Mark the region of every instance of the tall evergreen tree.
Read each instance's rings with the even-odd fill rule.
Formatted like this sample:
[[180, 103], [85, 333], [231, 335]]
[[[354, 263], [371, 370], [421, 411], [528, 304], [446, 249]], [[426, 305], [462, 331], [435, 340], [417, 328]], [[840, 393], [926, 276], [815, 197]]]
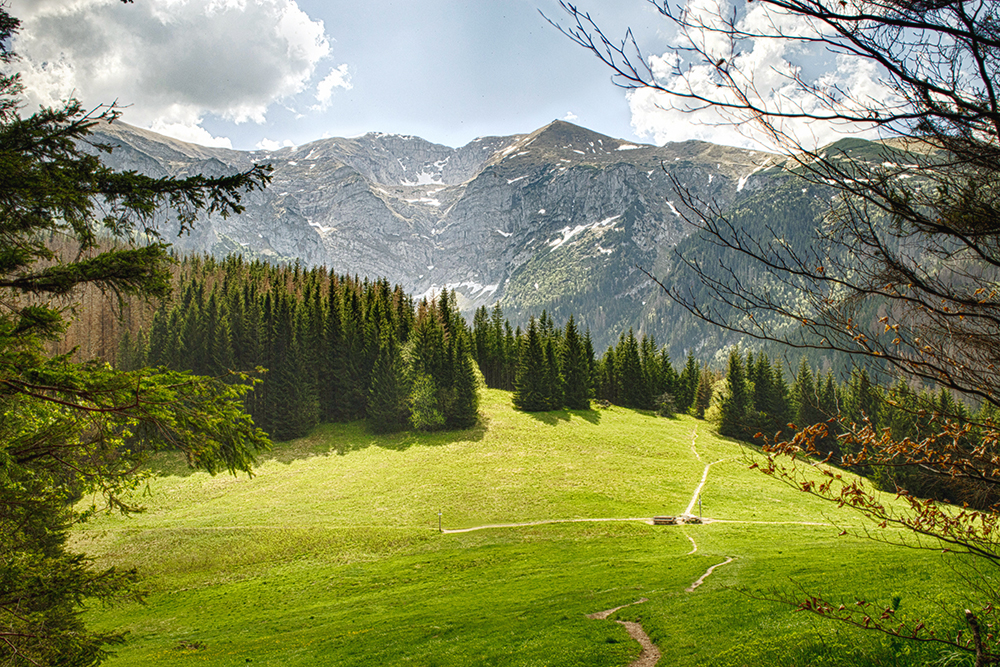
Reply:
[[563, 380], [560, 368], [561, 366], [557, 350], [558, 344], [557, 339], [550, 337], [543, 341], [544, 355], [544, 366], [542, 370], [543, 382], [543, 398], [548, 410], [557, 410], [563, 408], [564, 396]]
[[383, 332], [378, 356], [373, 370], [367, 409], [368, 422], [373, 431], [383, 433], [401, 430], [407, 426], [409, 419], [407, 400], [409, 393], [400, 345], [392, 328], [386, 328]]
[[818, 423], [826, 419], [819, 408], [819, 400], [814, 377], [807, 361], [803, 358], [794, 382], [792, 391], [796, 423], [800, 427]]
[[827, 423], [827, 435], [816, 442], [817, 451], [826, 452], [835, 460], [839, 460], [841, 455], [837, 437], [840, 433], [837, 417], [840, 415], [840, 405], [839, 394], [832, 370], [819, 383], [818, 409], [823, 418]]
[[224, 300], [220, 298], [217, 292], [213, 290], [204, 310], [203, 325], [205, 340], [204, 368], [202, 372], [209, 375], [222, 376], [230, 371], [235, 370], [235, 361], [229, 317]]
[[622, 390], [620, 384], [620, 377], [618, 369], [618, 362], [614, 346], [609, 346], [598, 365], [598, 398], [614, 404], [619, 404], [621, 400]]
[[651, 408], [652, 398], [647, 385], [640, 358], [639, 345], [631, 328], [627, 333], [620, 336], [616, 351], [617, 369], [619, 378], [618, 382], [622, 392], [621, 397], [621, 404], [626, 407], [639, 408]]
[[456, 355], [454, 393], [455, 396], [451, 411], [447, 418], [448, 425], [457, 428], [468, 428], [475, 425], [479, 417], [479, 402], [478, 387], [479, 383], [474, 361], [471, 354], [467, 336], [460, 336], [456, 348]]
[[591, 393], [590, 382], [590, 364], [587, 358], [584, 343], [577, 330], [572, 314], [566, 324], [564, 333], [563, 360], [564, 400], [567, 407], [577, 410], [590, 409], [589, 397]]
[[849, 396], [849, 418], [858, 423], [866, 420], [877, 433], [880, 426], [880, 401], [876, 387], [871, 382], [866, 370], [862, 368], [853, 372], [848, 390]]
[[761, 353], [756, 358], [754, 378], [755, 377], [753, 402], [758, 415], [754, 428], [768, 436], [773, 436], [776, 432], [786, 430], [786, 425], [791, 419], [788, 402], [788, 389], [779, 367], [773, 366], [765, 354]]
[[694, 357], [693, 352], [689, 352], [685, 366], [680, 375], [678, 383], [677, 398], [677, 409], [682, 412], [687, 412], [694, 406], [699, 382], [699, 367]]
[[598, 363], [595, 354], [592, 338], [589, 327], [585, 331], [583, 342], [584, 344], [584, 352], [589, 368], [589, 383], [590, 391], [589, 396], [594, 396], [598, 385]]
[[746, 374], [742, 358], [738, 350], [734, 347], [729, 356], [727, 372], [728, 394], [723, 398], [721, 406], [721, 420], [719, 431], [722, 435], [743, 439], [748, 437], [747, 428], [752, 422], [752, 398], [746, 378]]
[[713, 385], [714, 377], [712, 372], [708, 369], [702, 369], [697, 373], [698, 383], [696, 390], [694, 403], [691, 409], [699, 419], [703, 419], [707, 410], [710, 406], [714, 391]]
[[350, 415], [346, 402], [348, 376], [348, 345], [345, 339], [345, 329], [343, 321], [343, 295], [340, 288], [342, 284], [334, 274], [327, 286], [327, 292], [324, 327], [323, 332], [324, 337], [321, 357], [318, 366], [318, 378], [317, 382], [321, 414], [326, 420], [339, 421], [348, 419]]
[[[47, 352], [46, 345], [63, 337], [66, 306], [90, 285], [125, 298], [158, 299], [168, 296], [171, 259], [166, 245], [155, 234], [153, 215], [158, 210], [177, 210], [181, 229], [187, 229], [199, 210], [224, 215], [241, 211], [241, 194], [263, 186], [269, 178], [264, 167], [218, 179], [195, 176], [184, 179], [146, 177], [133, 171], [117, 172], [102, 163], [89, 136], [97, 124], [115, 120], [115, 108], [89, 114], [75, 101], [23, 115], [22, 83], [10, 69], [12, 42], [20, 22], [8, 15], [5, 4], [0, 7], [0, 302], [0, 474], [0, 662], [9, 665], [97, 665], [106, 657], [108, 647], [123, 640], [121, 631], [89, 629], [81, 614], [87, 601], [113, 601], [135, 583], [136, 571], [99, 568], [67, 542], [70, 527], [81, 519], [75, 505], [81, 496], [104, 494], [109, 505], [130, 511], [129, 496], [140, 482], [133, 473], [156, 451], [177, 446], [192, 464], [210, 472], [250, 470], [256, 454], [268, 446], [268, 440], [250, 421], [239, 405], [246, 384], [228, 385], [213, 379], [160, 369], [126, 371]], [[70, 238], [75, 252], [60, 256], [49, 243]], [[117, 243], [103, 243], [108, 235]]]
[[529, 321], [527, 333], [521, 338], [513, 397], [513, 404], [516, 409], [526, 411], [539, 411], [548, 410], [549, 406], [544, 386], [545, 352], [536, 320], [532, 317]]

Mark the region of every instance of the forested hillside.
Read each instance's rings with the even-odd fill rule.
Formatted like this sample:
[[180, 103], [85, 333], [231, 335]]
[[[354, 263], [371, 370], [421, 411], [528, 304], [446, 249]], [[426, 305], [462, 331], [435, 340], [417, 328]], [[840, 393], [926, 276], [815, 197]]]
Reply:
[[[901, 381], [881, 382], [865, 369], [844, 372], [822, 357], [819, 364], [800, 354], [792, 372], [786, 371], [789, 357], [733, 347], [706, 348], [701, 358], [690, 352], [676, 368], [669, 351], [652, 336], [623, 330], [603, 354], [595, 353], [590, 330], [580, 332], [572, 316], [560, 323], [544, 310], [523, 329], [513, 327], [499, 304], [478, 309], [469, 325], [458, 312], [453, 292], [417, 302], [399, 286], [290, 265], [273, 266], [265, 262], [192, 256], [180, 259], [175, 269], [173, 297], [143, 308], [142, 302], [127, 302], [127, 317], [116, 320], [110, 311], [99, 318], [99, 328], [88, 319], [77, 324], [72, 341], [96, 350], [105, 350], [122, 371], [152, 365], [223, 378], [256, 369], [259, 383], [244, 403], [258, 425], [279, 441], [305, 435], [318, 423], [366, 419], [373, 430], [463, 428], [476, 423], [478, 383], [512, 391], [513, 406], [523, 411], [590, 409], [592, 400], [669, 415], [679, 413], [713, 421], [724, 435], [755, 443], [757, 434], [790, 433], [789, 424], [828, 423], [815, 445], [835, 463], [854, 453], [839, 440], [852, 423], [890, 429], [894, 437], [918, 440], [932, 434], [940, 414], [985, 423], [995, 415], [987, 403], [977, 413], [943, 389], [923, 388]], [[981, 505], [994, 496], [921, 473], [919, 465], [863, 467], [879, 486]], [[777, 231], [803, 242], [810, 236], [794, 225], [794, 214]], [[734, 267], [741, 280], [755, 280], [751, 263]], [[799, 203], [806, 212], [815, 199], [804, 194]], [[727, 332], [715, 330], [720, 345]]]
[[161, 302], [146, 325], [124, 329], [118, 344], [117, 364], [124, 369], [158, 366], [223, 377], [235, 369], [245, 372], [259, 369], [262, 380], [245, 403], [255, 422], [279, 441], [305, 434], [320, 421], [343, 421], [368, 418], [375, 429], [389, 431], [411, 426], [425, 429], [466, 427], [477, 421], [476, 376], [470, 350], [469, 329], [446, 291], [433, 301], [416, 302], [399, 287], [391, 287], [386, 280], [371, 281], [328, 273], [323, 267], [302, 270], [298, 265], [273, 266], [263, 262], [245, 262], [238, 256], [219, 261], [209, 257], [186, 257], [179, 263], [173, 298]]

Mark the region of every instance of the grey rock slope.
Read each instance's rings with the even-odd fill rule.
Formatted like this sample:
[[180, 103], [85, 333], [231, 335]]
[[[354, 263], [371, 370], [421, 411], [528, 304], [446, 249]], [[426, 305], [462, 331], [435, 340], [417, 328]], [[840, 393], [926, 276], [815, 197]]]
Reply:
[[326, 265], [337, 272], [387, 278], [417, 295], [454, 287], [466, 309], [499, 301], [515, 322], [546, 307], [558, 320], [572, 312], [593, 331], [598, 350], [625, 326], [644, 328], [644, 303], [653, 287], [636, 266], [663, 271], [672, 248], [691, 231], [671, 178], [702, 199], [725, 205], [769, 187], [776, 156], [692, 141], [658, 147], [632, 144], [557, 120], [531, 134], [478, 139], [456, 150], [409, 136], [371, 134], [349, 139], [334, 138], [276, 151], [239, 151], [195, 146], [120, 123], [100, 127], [96, 139], [116, 147], [107, 160], [110, 166], [156, 175], [225, 174], [265, 161], [274, 167], [272, 185], [248, 198], [246, 213], [227, 219], [201, 219], [192, 234], [174, 240], [182, 249], [215, 253], [241, 252], [249, 256]]

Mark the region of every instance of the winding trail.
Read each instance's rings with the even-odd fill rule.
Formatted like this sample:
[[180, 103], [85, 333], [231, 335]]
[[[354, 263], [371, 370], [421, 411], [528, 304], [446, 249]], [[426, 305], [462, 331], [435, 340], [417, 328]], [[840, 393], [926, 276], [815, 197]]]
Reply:
[[691, 449], [696, 459], [700, 462], [702, 461], [700, 456], [697, 451], [695, 445], [697, 437], [697, 425], [692, 432]]
[[[442, 529], [440, 533], [449, 534], [466, 533], [486, 529], [513, 528], [562, 523], [599, 522], [642, 522], [653, 525], [653, 518], [584, 518], [539, 520], [533, 521], [483, 525], [457, 529]], [[638, 622], [616, 620], [641, 647], [641, 654], [628, 667], [655, 667], [661, 657], [661, 653]], [[705, 465], [701, 479], [693, 493], [684, 515], [690, 517], [707, 481], [710, 469], [715, 465], [730, 459], [719, 459]], [[831, 524], [812, 522], [778, 521], [773, 522], [711, 519], [703, 519], [704, 523], [754, 524], [770, 525], [787, 524], [817, 526], [827, 526]], [[727, 557], [724, 561], [711, 566], [684, 591], [688, 593], [695, 591], [718, 568], [733, 562], [738, 557]], [[604, 620], [622, 609], [647, 602], [647, 598], [642, 598], [634, 602], [587, 615], [587, 619]], [[703, 462], [696, 447], [698, 430], [696, 426], [691, 435], [691, 450], [698, 462]], [[691, 542], [692, 548], [686, 555], [694, 555], [698, 550], [698, 545], [692, 536], [682, 529], [685, 536]]]
[[706, 578], [712, 574], [716, 568], [723, 566], [732, 562], [737, 558], [734, 557], [729, 557], [724, 561], [712, 566], [688, 588], [687, 587], [686, 592], [692, 592], [702, 584]]
[[814, 526], [820, 526], [833, 527], [835, 524], [820, 522], [788, 521], [770, 521], [748, 520], [709, 519], [704, 522], [709, 523], [721, 523], [732, 524], [755, 525], [791, 525]]
[[[639, 656], [629, 667], [655, 667], [661, 656], [660, 650], [650, 639], [640, 624], [635, 622], [616, 620], [616, 622], [624, 626], [629, 635], [643, 647]], [[692, 496], [684, 515], [691, 516], [701, 492], [707, 480], [709, 471], [713, 465], [727, 460], [721, 459], [705, 465], [702, 477]], [[717, 568], [733, 562], [734, 557], [729, 557], [724, 561], [712, 566], [691, 585], [685, 591], [689, 593], [698, 588]], [[588, 615], [588, 619], [602, 620], [606, 619], [612, 614], [626, 607], [647, 602], [645, 597], [635, 602]], [[691, 449], [696, 459], [702, 461], [696, 447], [697, 434], [697, 426], [692, 432]], [[698, 544], [686, 531], [682, 531], [692, 545], [692, 550], [685, 555], [692, 555], [698, 551]]]
[[698, 546], [694, 539], [689, 535], [688, 535], [686, 531], [683, 531], [685, 536], [690, 541], [692, 545], [692, 549], [686, 555], [692, 555], [698, 551]]
[[643, 522], [649, 524], [653, 523], [652, 518], [644, 517], [639, 518], [587, 518], [555, 519], [539, 520], [526, 522], [495, 524], [490, 524], [458, 529], [443, 529], [439, 532], [446, 534], [466, 533], [481, 530], [495, 528], [511, 528], [560, 523], [601, 522]]
[[[640, 624], [635, 622], [617, 620], [616, 622], [624, 627], [630, 636], [641, 645], [641, 651], [639, 657], [628, 666], [630, 667], [655, 667], [661, 656], [661, 653], [657, 646], [653, 643]], [[605, 620], [612, 614], [626, 607], [641, 604], [647, 602], [647, 598], [642, 598], [634, 602], [611, 609], [587, 615], [587, 618], [595, 620]]]
[[728, 459], [721, 459], [705, 465], [702, 478], [699, 484], [695, 490], [690, 502], [683, 515], [692, 515], [692, 513], [700, 495], [702, 489], [706, 483], [710, 468], [714, 465], [725, 461]]
[[599, 612], [597, 612], [587, 615], [587, 619], [598, 620], [605, 620], [612, 614], [624, 608], [644, 603], [648, 601], [648, 598], [642, 598], [637, 601]]

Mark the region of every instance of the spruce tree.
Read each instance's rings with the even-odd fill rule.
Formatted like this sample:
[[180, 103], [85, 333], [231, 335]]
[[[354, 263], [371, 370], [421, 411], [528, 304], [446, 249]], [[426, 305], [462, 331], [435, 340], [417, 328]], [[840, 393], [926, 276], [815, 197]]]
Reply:
[[720, 434], [736, 438], [745, 439], [747, 435], [747, 426], [752, 423], [752, 398], [746, 378], [746, 374], [741, 356], [738, 349], [734, 348], [729, 355], [727, 373], [728, 393], [723, 399], [721, 406], [721, 421], [719, 429]]
[[372, 372], [367, 411], [367, 418], [371, 429], [378, 433], [387, 433], [404, 429], [409, 421], [409, 412], [407, 402], [409, 392], [406, 382], [406, 376], [399, 342], [393, 329], [388, 328], [383, 331], [378, 357]]
[[859, 424], [866, 420], [877, 433], [880, 426], [880, 401], [877, 390], [871, 382], [866, 370], [862, 368], [853, 372], [849, 386], [849, 396], [850, 418]]
[[753, 428], [772, 438], [776, 432], [787, 430], [787, 425], [791, 418], [789, 410], [788, 388], [780, 368], [772, 365], [769, 359], [765, 354], [761, 353], [757, 357], [755, 365], [754, 404], [759, 419]]
[[598, 376], [598, 398], [609, 402], [613, 404], [619, 404], [621, 391], [618, 369], [618, 364], [614, 347], [610, 345], [599, 363], [597, 372]]
[[503, 368], [501, 388], [513, 391], [515, 382], [516, 370], [519, 357], [519, 342], [520, 334], [515, 332], [508, 322], [504, 326], [504, 349], [502, 357], [502, 368]]
[[410, 416], [411, 424], [415, 429], [430, 431], [442, 428], [445, 423], [445, 419], [439, 408], [439, 392], [431, 376], [419, 373], [413, 376], [411, 382], [412, 386], [408, 401], [410, 409]]
[[485, 375], [485, 369], [489, 366], [491, 359], [491, 350], [493, 347], [490, 343], [490, 333], [489, 315], [485, 306], [480, 306], [474, 313], [472, 329], [472, 336], [473, 340], [472, 349], [473, 356], [476, 362]]
[[818, 393], [812, 372], [807, 361], [803, 358], [794, 382], [792, 391], [796, 422], [798, 428], [804, 428], [822, 422], [825, 418], [819, 409]]
[[129, 371], [134, 371], [145, 367], [148, 363], [146, 337], [142, 331], [133, 335], [129, 329], [125, 329], [119, 342], [115, 366], [118, 370]]
[[714, 391], [713, 384], [714, 377], [712, 372], [707, 369], [701, 369], [698, 374], [698, 384], [696, 388], [694, 403], [689, 411], [694, 413], [697, 418], [703, 419], [707, 410], [710, 406]]
[[840, 433], [839, 425], [837, 419], [840, 413], [840, 399], [838, 390], [831, 370], [819, 384], [819, 395], [818, 408], [824, 422], [826, 422], [827, 434], [816, 442], [817, 451], [826, 452], [836, 460], [840, 459], [841, 453], [837, 437]]
[[589, 326], [585, 332], [583, 341], [585, 358], [587, 362], [589, 375], [588, 381], [589, 391], [588, 396], [592, 398], [595, 394], [598, 381], [598, 362], [595, 357], [595, 353]]
[[767, 407], [763, 408], [769, 419], [768, 435], [772, 436], [779, 431], [788, 432], [788, 425], [793, 419], [792, 403], [790, 396], [790, 391], [781, 368], [776, 364], [772, 366], [772, 383], [773, 391], [768, 397]]
[[355, 280], [346, 290], [342, 313], [344, 354], [343, 379], [343, 390], [340, 401], [342, 417], [346, 420], [364, 417], [370, 378], [369, 356], [373, 357], [377, 352], [378, 339], [369, 340], [372, 331], [367, 325], [362, 302], [361, 287]]
[[578, 333], [572, 314], [566, 324], [564, 334], [563, 357], [564, 401], [568, 408], [577, 410], [590, 409], [590, 367], [583, 341]]
[[479, 396], [478, 392], [479, 382], [474, 361], [470, 351], [467, 336], [461, 336], [456, 346], [455, 381], [453, 389], [454, 399], [451, 412], [448, 416], [448, 425], [455, 428], [468, 428], [475, 425], [478, 420]]
[[334, 274], [327, 286], [327, 292], [322, 352], [318, 366], [318, 378], [317, 382], [321, 414], [325, 420], [342, 421], [349, 418], [350, 412], [346, 404], [348, 373], [348, 358], [349, 349], [345, 337], [345, 329], [343, 321], [343, 295], [341, 289], [342, 284]]
[[551, 337], [546, 339], [543, 344], [544, 351], [543, 384], [542, 389], [546, 410], [560, 410], [563, 406], [564, 398], [563, 380], [561, 372], [560, 356], [557, 350], [558, 344], [557, 339]]
[[699, 382], [699, 367], [694, 357], [693, 352], [689, 352], [685, 366], [680, 375], [678, 383], [677, 400], [677, 409], [682, 412], [689, 412], [695, 403], [696, 395]]
[[489, 324], [488, 347], [488, 361], [483, 370], [488, 386], [495, 388], [512, 389], [508, 382], [507, 368], [509, 364], [510, 351], [508, 350], [507, 339], [505, 332], [510, 326], [504, 319], [500, 305], [496, 303], [491, 314]]
[[628, 333], [620, 336], [616, 354], [619, 382], [621, 389], [620, 404], [626, 407], [637, 408], [644, 408], [651, 407], [652, 399], [646, 384], [639, 353], [639, 347], [633, 330], [629, 329]]
[[[157, 368], [128, 371], [48, 352], [47, 346], [62, 339], [67, 308], [88, 285], [123, 298], [160, 299], [169, 295], [172, 261], [167, 245], [155, 232], [154, 215], [159, 211], [177, 211], [181, 230], [189, 229], [198, 211], [223, 215], [239, 212], [242, 193], [264, 186], [269, 177], [263, 166], [216, 180], [197, 175], [183, 179], [146, 177], [133, 171], [118, 172], [102, 164], [90, 135], [97, 124], [115, 121], [119, 112], [113, 107], [88, 113], [75, 101], [25, 114], [19, 75], [10, 72], [11, 46], [19, 24], [0, 4], [0, 226], [0, 369], [0, 604], [2, 615], [0, 662], [12, 665], [97, 665], [125, 635], [113, 628], [89, 629], [81, 612], [88, 603], [113, 602], [127, 594], [138, 576], [135, 570], [101, 569], [67, 542], [70, 527], [82, 519], [76, 508], [80, 497], [105, 496], [108, 506], [131, 512], [140, 478], [132, 473], [145, 467], [152, 453], [172, 447], [182, 450], [191, 464], [209, 472], [250, 470], [256, 455], [270, 444], [241, 408], [247, 383], [224, 384], [214, 379]], [[56, 238], [71, 239], [75, 251], [62, 256], [48, 244]], [[157, 356], [176, 353], [166, 344]]]
[[168, 355], [167, 350], [170, 340], [168, 325], [169, 314], [163, 304], [154, 312], [150, 328], [147, 357], [148, 363], [152, 366], [168, 366]]
[[197, 299], [182, 300], [183, 307], [178, 310], [180, 325], [179, 339], [180, 343], [172, 367], [179, 369], [187, 369], [199, 374], [207, 374], [207, 343], [204, 328], [203, 308]]
[[658, 358], [655, 337], [643, 335], [640, 342], [640, 358], [647, 396], [647, 407], [653, 407], [656, 397], [665, 392], [663, 370]]
[[204, 368], [203, 373], [215, 376], [222, 376], [235, 369], [235, 361], [229, 317], [223, 300], [219, 298], [217, 292], [213, 290], [205, 307], [203, 318], [203, 327], [205, 338]]
[[524, 411], [541, 411], [550, 409], [544, 387], [544, 374], [546, 363], [545, 352], [536, 320], [532, 317], [529, 321], [528, 331], [521, 339], [514, 385], [513, 404], [516, 409]]

